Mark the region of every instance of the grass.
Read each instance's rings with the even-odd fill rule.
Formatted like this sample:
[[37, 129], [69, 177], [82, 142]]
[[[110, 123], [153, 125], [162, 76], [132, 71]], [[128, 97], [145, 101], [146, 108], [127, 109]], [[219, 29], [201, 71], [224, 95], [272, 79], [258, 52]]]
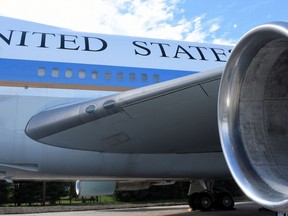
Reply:
[[[113, 196], [102, 196], [98, 198], [98, 202], [90, 202], [90, 200], [88, 199], [83, 203], [81, 199], [75, 198], [77, 199], [73, 198], [71, 201], [71, 204], [69, 197], [65, 197], [63, 198], [59, 201], [57, 201], [55, 205], [115, 205], [123, 203], [118, 201], [117, 201], [115, 197]], [[0, 205], [0, 206], [5, 207], [13, 207], [16, 205], [13, 203], [6, 203], [8, 204], [4, 204]], [[32, 203], [32, 206], [41, 206], [41, 203], [39, 202], [36, 202]], [[24, 207], [25, 206], [29, 206], [29, 204], [28, 203], [24, 203], [20, 206]], [[45, 205], [49, 206], [50, 204], [48, 200], [45, 203]]]
[[[141, 201], [125, 202], [116, 200], [116, 196], [110, 195], [112, 196], [102, 196], [98, 198], [98, 202], [90, 202], [89, 197], [84, 204], [81, 199], [81, 198], [72, 199], [70, 204], [70, 202], [69, 197], [65, 197], [60, 200], [60, 203], [58, 200], [55, 205], [57, 206], [62, 205], [62, 206], [71, 205], [71, 206], [75, 205], [112, 205], [131, 204], [152, 204], [163, 203], [161, 204], [170, 203], [184, 203], [188, 201], [186, 199], [178, 200], [147, 200]], [[14, 203], [9, 203], [1, 205], [3, 207], [15, 207]], [[36, 203], [32, 203], [32, 206], [41, 206], [41, 202], [34, 202]], [[29, 204], [28, 203], [24, 203], [20, 206], [24, 207], [27, 206], [28, 208]], [[47, 201], [45, 204], [47, 207], [51, 204]]]

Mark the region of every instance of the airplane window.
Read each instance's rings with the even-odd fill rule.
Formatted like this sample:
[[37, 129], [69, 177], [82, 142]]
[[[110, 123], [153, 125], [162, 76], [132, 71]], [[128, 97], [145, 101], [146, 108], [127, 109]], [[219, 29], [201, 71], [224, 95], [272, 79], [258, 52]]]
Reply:
[[136, 79], [136, 74], [134, 73], [130, 73], [129, 76], [129, 80], [131, 81], [135, 81]]
[[38, 76], [45, 76], [46, 71], [45, 68], [41, 67], [39, 68], [38, 69]]
[[153, 79], [155, 83], [159, 83], [160, 82], [160, 78], [158, 74], [154, 74], [153, 77]]
[[148, 79], [147, 74], [144, 73], [142, 74], [141, 75], [142, 82], [147, 82]]
[[86, 78], [86, 71], [82, 69], [83, 70], [79, 70], [79, 78], [82, 79]]
[[124, 76], [123, 72], [119, 72], [118, 74], [117, 72], [117, 79], [121, 81], [123, 81], [124, 77]]
[[92, 78], [93, 79], [98, 79], [98, 75], [99, 77], [98, 72], [99, 71], [94, 70], [93, 72], [92, 70], [92, 76], [91, 74]]
[[104, 76], [106, 80], [111, 80], [112, 79], [112, 75], [111, 72], [105, 72], [105, 75]]
[[65, 73], [65, 77], [70, 78], [72, 77], [72, 69], [66, 69]]
[[53, 68], [52, 71], [52, 77], [59, 77], [59, 69], [57, 68]]

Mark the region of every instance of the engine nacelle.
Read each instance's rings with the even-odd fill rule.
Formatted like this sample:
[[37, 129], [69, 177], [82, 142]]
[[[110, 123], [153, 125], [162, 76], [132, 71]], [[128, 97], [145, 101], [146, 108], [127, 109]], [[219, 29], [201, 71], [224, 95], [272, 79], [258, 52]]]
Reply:
[[113, 195], [116, 189], [116, 181], [78, 181], [80, 180], [76, 181], [76, 194], [80, 196], [87, 197], [92, 196], [96, 196]]
[[96, 196], [112, 195], [117, 191], [134, 191], [148, 189], [152, 183], [148, 182], [144, 181], [145, 182], [137, 181], [99, 181], [101, 180], [93, 181], [82, 181], [78, 180], [77, 182], [76, 180], [76, 194], [83, 197]]
[[230, 170], [235, 180], [248, 197], [265, 207], [277, 211], [288, 212], [288, 23], [277, 22], [260, 26], [253, 29], [246, 34], [235, 47], [227, 63], [222, 79], [219, 92], [218, 111], [218, 124], [222, 147], [227, 162]]

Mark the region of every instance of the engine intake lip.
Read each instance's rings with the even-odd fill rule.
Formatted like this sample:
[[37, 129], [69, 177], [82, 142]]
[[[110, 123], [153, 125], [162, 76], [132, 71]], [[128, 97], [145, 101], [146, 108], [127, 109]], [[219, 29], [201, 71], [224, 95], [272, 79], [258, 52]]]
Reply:
[[288, 126], [287, 128], [288, 116], [288, 24], [283, 22], [276, 22], [259, 26], [253, 29], [243, 36], [239, 42], [235, 47], [228, 61], [222, 77], [219, 91], [218, 106], [218, 125], [222, 148], [228, 166], [235, 180], [246, 195], [264, 207], [277, 211], [288, 212]]

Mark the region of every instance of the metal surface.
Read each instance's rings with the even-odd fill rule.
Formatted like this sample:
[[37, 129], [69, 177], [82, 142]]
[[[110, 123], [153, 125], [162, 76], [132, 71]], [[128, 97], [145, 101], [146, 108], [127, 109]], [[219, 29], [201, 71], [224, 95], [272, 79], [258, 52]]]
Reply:
[[[117, 153], [142, 153], [146, 154], [167, 153], [191, 153], [214, 152], [221, 152], [221, 148], [217, 128], [217, 113], [216, 111], [218, 91], [222, 69], [218, 69], [209, 72], [205, 72], [125, 92], [107, 97], [67, 106], [58, 107], [41, 112], [33, 117], [29, 122], [26, 128], [26, 132], [28, 136], [37, 141], [47, 144], [60, 147], [73, 149]], [[95, 107], [95, 111], [91, 111], [91, 107]]]
[[110, 195], [114, 195], [116, 188], [116, 181], [81, 181], [77, 180], [75, 185], [76, 193], [79, 197], [83, 197], [99, 196]]
[[288, 58], [288, 27], [287, 23], [278, 22], [260, 26], [247, 33], [240, 41], [234, 49], [228, 62], [225, 69], [220, 86], [218, 106], [218, 119], [219, 129], [223, 152], [231, 172], [240, 187], [251, 199], [268, 208], [284, 212], [288, 210], [288, 162], [287, 158], [288, 154], [288, 129], [287, 125], [288, 119], [288, 80], [287, 76], [288, 66], [287, 62]]

